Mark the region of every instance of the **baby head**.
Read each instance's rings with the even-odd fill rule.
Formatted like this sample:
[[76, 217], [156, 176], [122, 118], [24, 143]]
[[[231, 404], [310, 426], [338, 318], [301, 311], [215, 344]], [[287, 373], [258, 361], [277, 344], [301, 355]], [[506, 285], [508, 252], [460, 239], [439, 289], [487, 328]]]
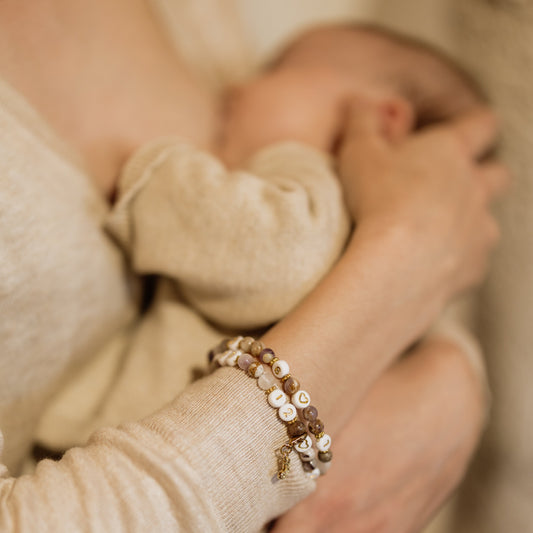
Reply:
[[371, 103], [380, 117], [383, 133], [392, 140], [401, 139], [413, 129], [452, 117], [479, 104], [482, 100], [475, 85], [465, 74], [443, 55], [420, 43], [377, 28], [355, 25], [338, 25], [310, 30], [291, 43], [259, 76], [232, 90], [225, 102], [225, 111], [222, 123], [222, 156], [230, 165], [243, 160], [259, 148], [281, 140], [296, 140], [326, 151], [334, 152], [343, 133], [347, 106], [356, 101], [364, 104]]
[[310, 30], [297, 38], [281, 53], [271, 65], [273, 71], [284, 72], [297, 70], [317, 80], [319, 76], [331, 77], [342, 83], [346, 91], [358, 91], [374, 98], [401, 97], [413, 107], [415, 124], [420, 126], [446, 119], [482, 103], [484, 99], [480, 90], [470, 77], [441, 52], [419, 41], [375, 26], [352, 24], [322, 27]]

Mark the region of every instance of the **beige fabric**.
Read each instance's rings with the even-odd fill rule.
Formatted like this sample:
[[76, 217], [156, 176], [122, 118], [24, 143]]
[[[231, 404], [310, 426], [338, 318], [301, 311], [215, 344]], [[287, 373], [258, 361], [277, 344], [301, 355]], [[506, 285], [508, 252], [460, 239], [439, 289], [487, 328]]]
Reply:
[[215, 323], [236, 330], [264, 327], [281, 318], [302, 299], [331, 268], [343, 249], [350, 229], [349, 217], [343, 203], [341, 187], [333, 172], [331, 158], [311, 148], [297, 143], [282, 143], [263, 150], [250, 159], [244, 169], [229, 172], [215, 157], [172, 139], [155, 142], [140, 150], [130, 161], [121, 177], [118, 200], [107, 222], [107, 227], [125, 249], [135, 271], [141, 274], [158, 274], [173, 279], [185, 301]]

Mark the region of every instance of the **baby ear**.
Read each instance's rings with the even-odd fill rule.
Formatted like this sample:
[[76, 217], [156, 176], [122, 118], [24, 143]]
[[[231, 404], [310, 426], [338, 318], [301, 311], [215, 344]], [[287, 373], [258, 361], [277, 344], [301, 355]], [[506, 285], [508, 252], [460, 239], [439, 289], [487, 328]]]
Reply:
[[413, 106], [406, 100], [400, 97], [390, 97], [380, 103], [380, 108], [383, 134], [390, 142], [395, 143], [403, 140], [415, 127], [415, 112]]

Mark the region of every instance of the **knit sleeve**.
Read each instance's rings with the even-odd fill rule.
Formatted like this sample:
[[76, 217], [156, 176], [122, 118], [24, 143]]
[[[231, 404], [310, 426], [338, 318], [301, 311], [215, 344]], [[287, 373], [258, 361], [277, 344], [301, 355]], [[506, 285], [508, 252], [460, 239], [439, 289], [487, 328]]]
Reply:
[[349, 220], [343, 202], [341, 188], [332, 171], [332, 159], [315, 149], [296, 143], [283, 143], [264, 149], [251, 159], [243, 170], [228, 171], [215, 157], [171, 138], [144, 147], [132, 158], [121, 176], [118, 200], [107, 221], [107, 228], [125, 250], [135, 271], [142, 274], [153, 273], [174, 279], [184, 299], [216, 324], [239, 329], [266, 325], [282, 317], [311, 290], [339, 257], [349, 232]]
[[59, 462], [40, 461], [34, 474], [12, 479], [0, 464], [0, 531], [15, 533], [53, 532], [60, 533], [73, 531], [127, 533], [152, 531], [215, 532], [257, 532], [272, 518], [282, 513], [312, 491], [315, 483], [307, 479], [296, 457], [292, 457], [292, 467], [288, 477], [281, 481], [274, 479], [277, 465], [275, 451], [287, 438], [284, 428], [252, 379], [233, 369], [224, 368], [191, 386], [167, 407], [139, 422], [98, 430], [86, 446], [69, 450]]

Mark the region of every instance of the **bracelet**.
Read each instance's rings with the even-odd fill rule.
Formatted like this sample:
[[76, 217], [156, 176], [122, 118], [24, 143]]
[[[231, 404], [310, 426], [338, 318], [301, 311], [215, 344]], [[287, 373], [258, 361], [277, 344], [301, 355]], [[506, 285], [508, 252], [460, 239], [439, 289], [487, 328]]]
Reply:
[[[309, 393], [301, 389], [299, 381], [290, 374], [290, 368], [287, 362], [278, 358], [272, 349], [266, 348], [262, 342], [251, 337], [239, 337], [225, 339], [215, 348], [209, 352], [209, 361], [220, 366], [238, 367], [257, 380], [258, 387], [265, 392], [269, 405], [277, 410], [279, 418], [286, 423], [289, 440], [278, 451], [278, 479], [284, 479], [290, 470], [290, 453], [293, 448], [299, 455], [307, 475], [312, 479], [324, 474], [329, 468], [332, 457], [330, 436], [324, 432], [324, 424], [318, 417], [318, 410], [312, 405]], [[262, 363], [271, 366], [272, 374], [266, 373]], [[318, 453], [315, 451], [309, 432], [314, 436]]]

